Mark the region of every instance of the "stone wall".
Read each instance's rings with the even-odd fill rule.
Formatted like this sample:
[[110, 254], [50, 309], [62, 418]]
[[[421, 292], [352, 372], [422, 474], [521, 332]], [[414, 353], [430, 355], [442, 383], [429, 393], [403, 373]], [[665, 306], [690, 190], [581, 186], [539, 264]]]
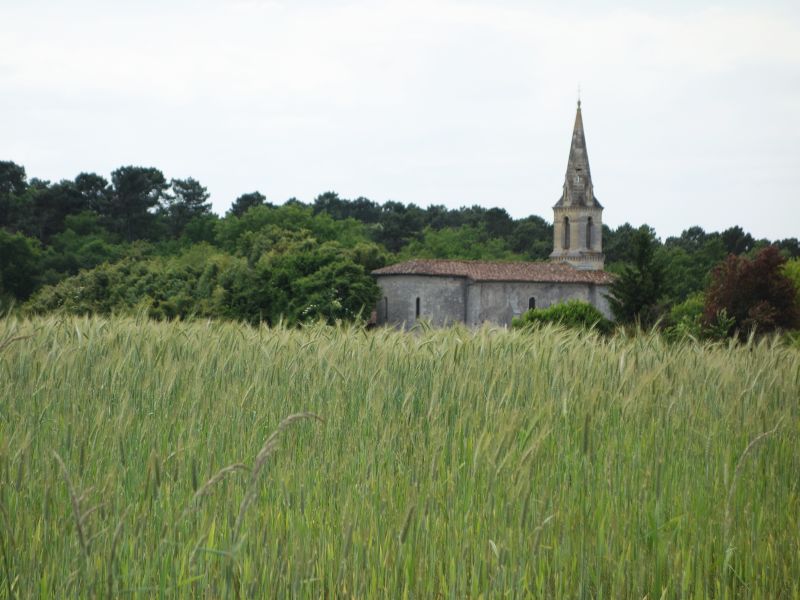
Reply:
[[480, 326], [483, 322], [487, 322], [510, 326], [513, 317], [519, 316], [528, 310], [530, 299], [535, 298], [535, 308], [545, 308], [553, 304], [574, 299], [590, 303], [599, 309], [609, 319], [611, 314], [607, 298], [608, 286], [583, 283], [539, 283], [517, 282], [477, 282], [467, 287], [467, 324], [471, 326]]
[[404, 325], [407, 329], [412, 327], [418, 319], [416, 315], [416, 302], [419, 297], [420, 311], [419, 319], [424, 319], [436, 326], [445, 326], [458, 322], [465, 322], [466, 278], [460, 277], [450, 277], [411, 275], [393, 275], [389, 276], [377, 276], [377, 282], [383, 291], [377, 309], [378, 324]]
[[[474, 282], [462, 277], [425, 276], [417, 275], [379, 275], [377, 281], [382, 290], [382, 295], [378, 303], [377, 314], [379, 324], [403, 325], [409, 329], [421, 318], [436, 326], [445, 326], [461, 321], [474, 328], [485, 322], [510, 326], [513, 317], [518, 316], [528, 310], [530, 298], [534, 298], [536, 308], [545, 308], [555, 303], [576, 299], [591, 303], [610, 319], [611, 313], [607, 298], [608, 286], [583, 283], [482, 282]], [[420, 315], [416, 315], [417, 299], [419, 299]]]

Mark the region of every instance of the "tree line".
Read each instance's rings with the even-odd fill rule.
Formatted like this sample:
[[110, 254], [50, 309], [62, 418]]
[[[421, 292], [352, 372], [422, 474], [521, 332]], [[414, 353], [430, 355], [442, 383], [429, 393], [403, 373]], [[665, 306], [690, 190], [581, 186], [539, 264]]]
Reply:
[[[157, 167], [122, 166], [106, 177], [87, 172], [55, 183], [28, 177], [22, 165], [0, 160], [0, 305], [23, 305], [26, 310], [113, 313], [143, 308], [155, 318], [210, 316], [271, 323], [366, 318], [379, 293], [369, 271], [386, 264], [409, 258], [436, 258], [502, 260], [545, 260], [551, 251], [553, 231], [550, 221], [534, 215], [515, 220], [503, 208], [420, 206], [390, 200], [381, 204], [366, 198], [345, 199], [328, 190], [308, 204], [292, 198], [275, 205], [257, 190], [236, 197], [224, 216], [213, 214], [207, 188], [195, 179], [168, 179]], [[782, 260], [800, 258], [800, 244], [796, 238], [776, 240], [757, 239], [738, 226], [714, 233], [695, 226], [662, 242], [651, 227], [626, 225], [603, 229], [607, 269], [631, 280], [640, 277], [626, 316], [650, 322], [669, 314], [707, 291], [713, 269], [731, 256], [752, 259], [766, 247], [773, 247]]]

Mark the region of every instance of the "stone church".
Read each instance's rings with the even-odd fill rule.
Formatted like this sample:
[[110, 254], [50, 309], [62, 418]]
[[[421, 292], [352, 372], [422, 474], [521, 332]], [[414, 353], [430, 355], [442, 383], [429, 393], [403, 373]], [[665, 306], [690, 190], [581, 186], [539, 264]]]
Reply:
[[549, 262], [498, 262], [451, 260], [412, 260], [372, 271], [383, 293], [376, 310], [378, 324], [412, 327], [421, 318], [438, 327], [460, 322], [475, 327], [485, 322], [509, 326], [513, 318], [532, 308], [541, 308], [572, 299], [576, 299], [591, 303], [605, 315], [611, 317], [607, 296], [613, 277], [604, 271], [604, 256], [602, 250], [602, 206], [594, 195], [583, 126], [580, 100], [578, 103], [562, 196], [554, 206], [554, 243]]

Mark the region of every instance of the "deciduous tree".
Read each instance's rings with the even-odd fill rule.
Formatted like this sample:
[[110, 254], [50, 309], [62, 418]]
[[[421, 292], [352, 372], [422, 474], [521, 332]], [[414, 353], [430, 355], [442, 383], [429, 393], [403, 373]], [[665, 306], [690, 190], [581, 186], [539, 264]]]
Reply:
[[38, 265], [40, 255], [38, 242], [19, 233], [11, 234], [0, 228], [0, 301], [11, 298], [20, 300], [25, 298], [33, 292], [36, 284]]
[[705, 294], [706, 298], [704, 317], [707, 324], [713, 323], [722, 310], [734, 320], [728, 332], [732, 334], [738, 331], [741, 336], [746, 336], [755, 329], [758, 333], [765, 333], [780, 329], [792, 329], [800, 326], [800, 310], [798, 306], [797, 293], [793, 283], [783, 272], [782, 268], [786, 261], [776, 246], [772, 245], [759, 251], [753, 259], [741, 256], [730, 255], [713, 269], [711, 283]]
[[25, 192], [27, 186], [25, 168], [10, 161], [0, 161], [0, 227], [6, 227], [15, 230], [19, 228], [16, 223], [17, 217], [16, 210], [19, 197]]

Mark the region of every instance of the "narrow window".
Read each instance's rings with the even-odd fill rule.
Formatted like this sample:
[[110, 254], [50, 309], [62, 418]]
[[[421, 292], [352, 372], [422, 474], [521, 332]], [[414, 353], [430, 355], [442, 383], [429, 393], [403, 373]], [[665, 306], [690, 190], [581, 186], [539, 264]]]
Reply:
[[563, 224], [564, 232], [563, 236], [564, 238], [563, 245], [564, 249], [570, 249], [570, 223], [568, 217], [564, 217]]
[[384, 297], [384, 321], [388, 321], [389, 313], [388, 301], [388, 297]]
[[590, 216], [587, 221], [586, 234], [586, 248], [591, 250], [592, 244], [592, 236], [593, 220]]
[[420, 314], [420, 299], [418, 296], [416, 299], [416, 318], [419, 318]]
[[529, 310], [534, 309], [536, 308], [536, 304], [535, 297], [530, 297], [529, 299], [528, 308]]

